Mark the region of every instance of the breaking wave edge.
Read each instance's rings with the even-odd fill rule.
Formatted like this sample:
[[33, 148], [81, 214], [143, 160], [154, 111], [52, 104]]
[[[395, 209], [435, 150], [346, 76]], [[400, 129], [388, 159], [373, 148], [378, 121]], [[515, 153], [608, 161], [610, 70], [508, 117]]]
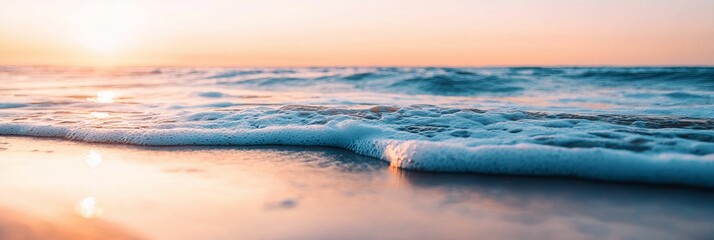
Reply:
[[62, 126], [15, 123], [0, 123], [0, 135], [36, 137], [52, 137], [94, 143], [110, 143], [152, 146], [175, 146], [179, 145], [214, 146], [286, 145], [301, 146], [322, 146], [342, 148], [363, 155], [387, 161], [392, 166], [404, 169], [421, 171], [542, 176], [569, 177], [597, 180], [659, 184], [672, 184], [714, 188], [714, 154], [698, 155], [675, 153], [654, 153], [646, 154], [618, 149], [596, 148], [572, 148], [525, 143], [509, 144], [491, 144], [471, 146], [457, 142], [438, 142], [423, 140], [391, 139], [392, 130], [376, 127], [353, 119], [332, 124], [299, 126], [276, 126], [258, 129], [227, 130], [223, 129], [113, 129], [75, 128]]

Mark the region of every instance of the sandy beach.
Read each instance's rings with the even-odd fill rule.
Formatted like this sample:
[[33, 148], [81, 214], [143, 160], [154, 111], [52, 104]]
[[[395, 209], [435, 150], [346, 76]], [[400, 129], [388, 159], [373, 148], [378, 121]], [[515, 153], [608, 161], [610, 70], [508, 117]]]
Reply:
[[0, 0], [0, 240], [368, 240], [579, 239], [645, 240], [714, 240], [714, 0], [660, 1], [531, 1], [398, 0], [380, 1], [269, 0], [263, 1], [75, 0], [49, 1]]
[[537, 178], [467, 174], [437, 174], [399, 170], [382, 161], [331, 148], [269, 146], [255, 147], [145, 147], [85, 143], [43, 138], [1, 137], [0, 142], [0, 239], [353, 239], [467, 239], [482, 238], [617, 239], [704, 239], [714, 233], [711, 227], [714, 222], [714, 192], [706, 189], [607, 183], [561, 178]]

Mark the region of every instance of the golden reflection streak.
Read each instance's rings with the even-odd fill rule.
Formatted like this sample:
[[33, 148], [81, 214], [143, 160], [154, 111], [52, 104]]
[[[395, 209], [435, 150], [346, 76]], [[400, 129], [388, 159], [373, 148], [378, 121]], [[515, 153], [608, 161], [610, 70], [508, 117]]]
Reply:
[[401, 187], [410, 185], [406, 175], [408, 174], [406, 170], [404, 170], [392, 165], [391, 165], [386, 169], [389, 173], [390, 177], [388, 183], [389, 186], [394, 187]]
[[[79, 213], [82, 217], [87, 218], [93, 218], [98, 217], [102, 214], [102, 210], [99, 206], [98, 208], [96, 199], [92, 196], [88, 196], [83, 199], [79, 202]], [[95, 150], [90, 150], [85, 161], [87, 165], [91, 168], [91, 173], [93, 177], [95, 173], [95, 169], [104, 161], [102, 155], [99, 151]], [[89, 179], [88, 182], [92, 183], [94, 179]]]
[[390, 144], [384, 149], [383, 158], [389, 161], [390, 165], [388, 168], [389, 174], [394, 177], [390, 178], [389, 184], [395, 187], [404, 186], [406, 183], [408, 186], [408, 182], [405, 176], [406, 172], [405, 170], [401, 169], [402, 164], [407, 158], [404, 153], [405, 151], [409, 151], [404, 149], [405, 145], [397, 144]]

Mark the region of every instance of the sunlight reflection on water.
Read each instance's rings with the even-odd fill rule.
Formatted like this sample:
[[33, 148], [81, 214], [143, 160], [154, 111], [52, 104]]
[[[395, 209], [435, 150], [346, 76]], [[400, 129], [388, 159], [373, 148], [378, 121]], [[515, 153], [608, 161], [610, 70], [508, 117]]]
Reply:
[[98, 217], [102, 214], [102, 209], [97, 206], [96, 200], [94, 197], [90, 196], [85, 198], [79, 203], [80, 211], [80, 215], [85, 218], [93, 218]]
[[96, 94], [98, 95], [94, 98], [87, 98], [88, 101], [91, 101], [99, 103], [113, 103], [115, 102], [115, 98], [119, 96], [120, 95], [116, 92], [112, 91], [102, 91]]
[[[527, 178], [463, 174], [444, 174], [404, 171], [379, 160], [363, 157], [339, 149], [291, 147], [133, 147], [104, 144], [85, 144], [47, 139], [9, 138], [0, 139], [13, 147], [0, 152], [0, 193], [0, 239], [263, 239], [272, 237], [282, 239], [337, 239], [360, 235], [360, 239], [470, 239], [474, 236], [488, 235], [498, 239], [553, 238], [552, 232], [557, 231], [561, 239], [600, 239], [617, 238], [648, 239], [706, 239], [699, 236], [711, 236], [714, 209], [710, 204], [714, 196], [711, 192], [692, 189], [604, 183], [551, 178]], [[45, 221], [61, 228], [69, 238], [59, 238], [61, 233], [51, 232], [51, 236], [27, 235], [52, 231]], [[7, 210], [29, 217], [23, 220]], [[89, 174], [101, 166], [101, 173]], [[390, 231], [394, 226], [405, 231]], [[262, 226], [280, 226], [274, 230]], [[17, 227], [16, 223], [32, 228]]]
[[102, 119], [110, 117], [110, 115], [108, 113], [104, 112], [90, 112], [89, 115], [89, 117], [93, 118]]
[[[91, 196], [91, 192], [90, 196], [86, 197], [80, 201], [79, 206], [79, 212], [82, 217], [87, 218], [93, 218], [98, 217], [102, 214], [102, 209], [97, 206], [97, 202], [94, 196]], [[102, 163], [103, 159], [102, 155], [99, 151], [91, 149], [87, 155], [86, 163], [91, 169], [91, 176], [87, 181], [90, 185], [90, 192], [92, 188], [93, 189], [94, 178], [96, 173], [95, 169]]]
[[86, 163], [94, 170], [102, 161], [102, 154], [95, 150], [90, 150], [89, 154], [88, 152]]

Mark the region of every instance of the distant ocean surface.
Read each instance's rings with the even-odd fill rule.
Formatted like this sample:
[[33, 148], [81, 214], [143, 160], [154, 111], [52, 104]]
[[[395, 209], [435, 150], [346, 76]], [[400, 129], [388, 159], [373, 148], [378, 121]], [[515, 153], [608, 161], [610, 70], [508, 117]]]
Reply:
[[534, 67], [512, 68], [82, 68], [60, 67], [0, 67], [0, 135], [55, 137], [81, 141], [143, 145], [267, 145], [328, 146], [342, 148], [390, 162], [395, 167], [424, 171], [578, 177], [592, 179], [714, 187], [714, 68], [538, 68]]

